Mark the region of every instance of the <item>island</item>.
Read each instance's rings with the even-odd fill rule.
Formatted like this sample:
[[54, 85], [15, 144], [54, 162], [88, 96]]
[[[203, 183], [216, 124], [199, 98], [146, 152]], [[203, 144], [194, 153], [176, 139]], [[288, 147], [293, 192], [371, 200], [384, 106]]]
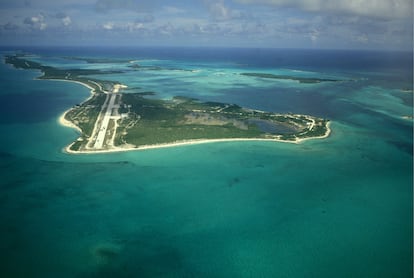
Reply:
[[[177, 96], [169, 100], [156, 99], [153, 92], [140, 93], [134, 92], [123, 93], [127, 86], [116, 81], [99, 79], [95, 77], [111, 73], [121, 73], [117, 71], [107, 71], [92, 69], [60, 69], [55, 67], [47, 66], [31, 60], [24, 54], [5, 55], [5, 62], [19, 69], [33, 69], [43, 72], [39, 79], [45, 79], [77, 82], [91, 89], [91, 96], [82, 103], [76, 105], [65, 112], [60, 118], [61, 124], [77, 129], [79, 133], [78, 139], [66, 147], [65, 151], [69, 153], [92, 153], [136, 150], [213, 142], [251, 140], [260, 140], [298, 143], [307, 139], [328, 137], [330, 133], [329, 120], [308, 115], [292, 114], [281, 114], [244, 108], [237, 105], [217, 102], [203, 102], [192, 98]], [[317, 82], [329, 80], [298, 80], [304, 82]], [[92, 74], [95, 78], [90, 78]]]
[[241, 73], [241, 75], [259, 78], [271, 79], [286, 80], [297, 81], [300, 83], [305, 83], [312, 84], [324, 82], [339, 82], [344, 80], [334, 79], [320, 78], [306, 77], [302, 77], [286, 75], [279, 75], [267, 73]]

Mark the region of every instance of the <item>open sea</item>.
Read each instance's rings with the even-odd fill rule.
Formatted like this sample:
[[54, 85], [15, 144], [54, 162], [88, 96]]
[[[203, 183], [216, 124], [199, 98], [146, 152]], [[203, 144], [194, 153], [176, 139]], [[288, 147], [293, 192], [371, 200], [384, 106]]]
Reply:
[[[0, 277], [84, 278], [125, 277], [337, 277], [381, 277], [413, 277], [413, 52], [389, 52], [255, 49], [166, 48], [25, 48], [33, 60], [57, 67], [75, 68], [120, 69], [125, 73], [100, 75], [101, 79], [116, 80], [129, 86], [125, 93], [154, 91], [156, 98], [169, 99], [176, 95], [234, 104], [253, 109], [308, 114], [331, 119], [331, 137], [297, 144], [274, 142], [225, 142], [109, 154], [71, 155], [61, 150], [79, 136], [76, 131], [59, 125], [58, 118], [65, 110], [89, 97], [89, 90], [79, 84], [35, 79], [40, 73], [35, 70], [18, 70], [1, 62], [0, 68]], [[239, 74], [244, 72], [253, 72], [345, 80], [341, 82], [301, 83], [290, 80], [263, 79]], [[119, 59], [117, 63], [109, 61], [66, 59], [62, 57]], [[15, 50], [2, 48], [0, 54]]]

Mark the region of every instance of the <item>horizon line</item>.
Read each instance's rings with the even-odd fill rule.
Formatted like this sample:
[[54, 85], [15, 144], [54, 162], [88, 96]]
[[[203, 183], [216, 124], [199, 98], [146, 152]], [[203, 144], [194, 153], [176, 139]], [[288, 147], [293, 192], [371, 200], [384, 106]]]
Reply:
[[102, 49], [121, 48], [130, 49], [149, 48], [153, 48], [174, 49], [172, 48], [181, 49], [231, 49], [252, 49], [275, 50], [291, 50], [322, 51], [343, 51], [380, 52], [402, 52], [413, 53], [414, 51], [412, 48], [402, 49], [387, 49], [353, 48], [314, 48], [292, 47], [275, 47], [253, 46], [213, 46], [209, 45], [205, 46], [189, 45], [190, 46], [170, 45], [114, 45], [103, 45], [101, 44], [97, 45], [93, 44], [77, 45], [25, 45], [16, 44], [4, 45], [0, 44], [0, 48], [98, 48]]

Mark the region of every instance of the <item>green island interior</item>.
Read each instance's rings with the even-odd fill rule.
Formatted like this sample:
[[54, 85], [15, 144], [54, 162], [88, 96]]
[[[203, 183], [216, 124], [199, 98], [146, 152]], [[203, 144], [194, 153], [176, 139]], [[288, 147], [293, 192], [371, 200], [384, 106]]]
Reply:
[[[92, 75], [102, 75], [110, 73], [123, 73], [119, 71], [104, 71], [93, 69], [61, 69], [40, 64], [27, 58], [27, 54], [6, 55], [5, 62], [21, 69], [39, 69], [43, 74], [39, 79], [61, 80], [79, 82], [91, 88], [92, 96], [82, 103], [74, 106], [64, 114], [64, 120], [72, 124], [79, 129], [81, 133], [78, 139], [66, 149], [71, 152], [96, 152], [110, 150], [116, 150], [123, 147], [134, 148], [199, 140], [226, 139], [262, 139], [295, 142], [308, 138], [323, 137], [329, 134], [328, 120], [307, 115], [289, 114], [283, 114], [247, 109], [234, 104], [228, 104], [216, 102], [202, 102], [198, 100], [181, 96], [177, 96], [169, 100], [162, 100], [147, 96], [155, 93], [120, 93], [125, 86], [116, 81], [98, 79], [88, 77]], [[254, 78], [289, 79], [305, 83], [334, 82], [341, 80], [292, 77], [255, 73], [241, 73]], [[69, 57], [74, 60], [83, 58]]]

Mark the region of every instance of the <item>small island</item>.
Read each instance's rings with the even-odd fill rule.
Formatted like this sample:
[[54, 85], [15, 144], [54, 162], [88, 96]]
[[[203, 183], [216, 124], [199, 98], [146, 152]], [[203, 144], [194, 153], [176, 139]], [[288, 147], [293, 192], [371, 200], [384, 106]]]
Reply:
[[[70, 153], [89, 153], [134, 150], [211, 142], [251, 140], [261, 140], [297, 143], [307, 139], [328, 137], [330, 133], [328, 120], [307, 115], [274, 113], [243, 108], [237, 105], [214, 102], [202, 102], [196, 99], [177, 96], [170, 100], [163, 100], [147, 97], [155, 92], [141, 93], [134, 92], [122, 93], [128, 87], [116, 81], [89, 78], [88, 75], [101, 75], [121, 72], [84, 69], [61, 69], [44, 65], [30, 60], [23, 54], [5, 55], [5, 62], [21, 69], [39, 69], [43, 74], [39, 79], [61, 80], [79, 83], [91, 89], [91, 96], [81, 104], [77, 104], [62, 115], [59, 121], [64, 125], [76, 128], [80, 134], [78, 139], [64, 149]], [[333, 80], [297, 80], [304, 82], [314, 83]]]
[[266, 73], [241, 73], [241, 75], [259, 78], [271, 79], [286, 80], [297, 81], [300, 83], [305, 83], [312, 84], [324, 82], [339, 82], [344, 80], [333, 79], [321, 78], [305, 77], [301, 77], [286, 75], [278, 75]]

